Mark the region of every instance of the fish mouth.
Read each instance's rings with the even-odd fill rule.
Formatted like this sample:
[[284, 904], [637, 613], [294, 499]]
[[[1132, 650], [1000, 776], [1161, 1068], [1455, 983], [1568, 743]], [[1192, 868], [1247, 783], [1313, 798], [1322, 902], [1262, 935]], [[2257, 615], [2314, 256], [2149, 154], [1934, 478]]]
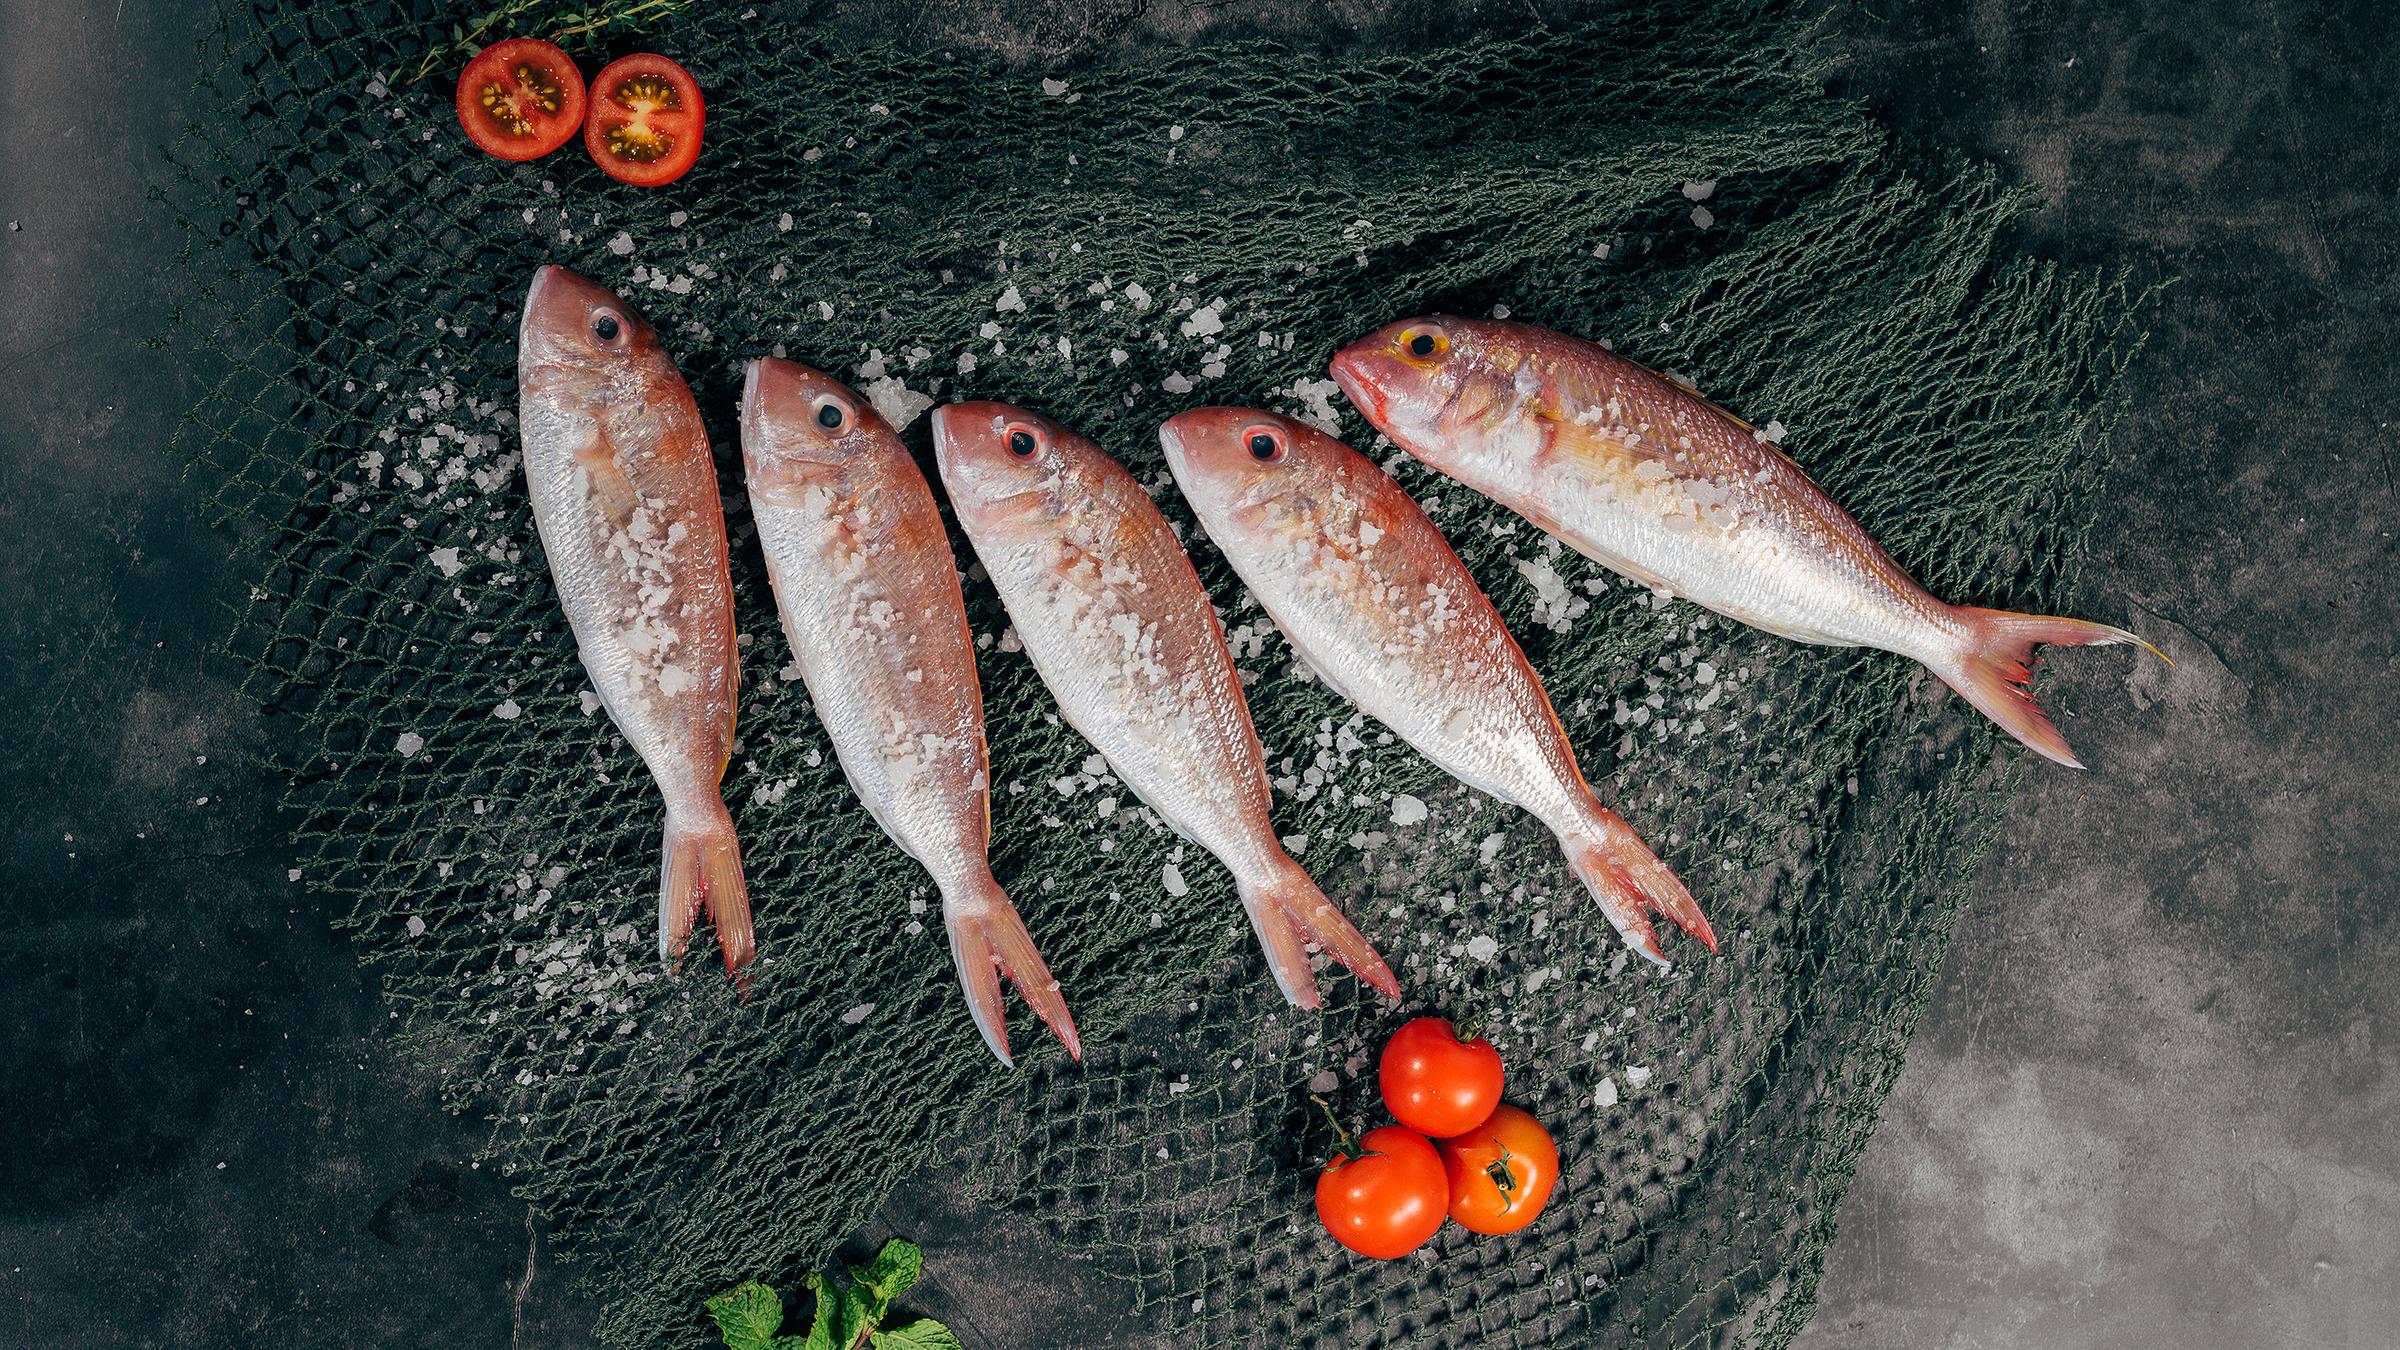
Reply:
[[1162, 451], [1171, 471], [1180, 482], [1186, 478], [1189, 466], [1188, 450], [1175, 423], [1177, 419], [1170, 419], [1157, 429]]
[[1346, 398], [1372, 422], [1379, 424], [1383, 421], [1385, 400], [1369, 379], [1367, 371], [1367, 355], [1354, 345], [1337, 353], [1328, 364], [1329, 373]]
[[754, 358], [746, 364], [743, 388], [739, 405], [739, 419], [742, 429], [747, 432], [754, 432], [761, 428], [761, 409], [759, 405], [760, 387], [760, 377], [766, 358]]

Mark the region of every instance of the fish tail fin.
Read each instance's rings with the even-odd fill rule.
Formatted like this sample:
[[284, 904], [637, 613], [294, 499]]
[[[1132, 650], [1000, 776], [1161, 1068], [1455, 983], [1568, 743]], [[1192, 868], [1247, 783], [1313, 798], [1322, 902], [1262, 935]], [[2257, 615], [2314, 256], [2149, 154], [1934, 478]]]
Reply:
[[1078, 1032], [1062, 994], [1015, 907], [996, 880], [987, 873], [969, 882], [943, 890], [944, 919], [957, 972], [973, 1020], [988, 1047], [1004, 1065], [1014, 1067], [1006, 1032], [1004, 994], [999, 981], [1004, 974], [1077, 1062], [1082, 1058]]
[[1929, 667], [1964, 698], [2004, 730], [2043, 757], [2072, 768], [2084, 767], [2056, 727], [2036, 704], [2030, 692], [2031, 664], [2036, 646], [2138, 645], [2165, 659], [2157, 648], [2125, 629], [2082, 620], [1959, 606], [1951, 611], [1970, 630], [1960, 652], [1947, 661], [1929, 662]]
[[1326, 896], [1305, 870], [1286, 856], [1273, 876], [1261, 884], [1240, 881], [1239, 894], [1279, 987], [1292, 1005], [1313, 1010], [1321, 1005], [1305, 946], [1312, 940], [1361, 979], [1390, 998], [1399, 998], [1399, 983], [1374, 947]]
[[678, 968], [701, 910], [707, 909], [727, 969], [747, 992], [748, 978], [741, 973], [755, 956], [755, 940], [739, 847], [730, 818], [720, 802], [712, 813], [669, 813], [666, 828], [660, 907], [661, 958]]
[[1627, 945], [1662, 968], [1671, 968], [1652, 922], [1652, 914], [1663, 914], [1713, 953], [1719, 948], [1713, 929], [1684, 884], [1621, 817], [1594, 802], [1592, 818], [1559, 834], [1570, 867], [1602, 907], [1602, 912]]

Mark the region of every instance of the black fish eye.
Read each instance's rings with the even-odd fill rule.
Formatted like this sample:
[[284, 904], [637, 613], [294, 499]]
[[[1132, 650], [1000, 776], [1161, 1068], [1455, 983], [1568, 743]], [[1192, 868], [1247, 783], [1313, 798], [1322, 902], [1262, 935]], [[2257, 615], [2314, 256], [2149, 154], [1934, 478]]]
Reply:
[[592, 326], [593, 333], [603, 342], [614, 341], [621, 331], [619, 322], [614, 316], [604, 313], [595, 319]]
[[1273, 436], [1262, 431], [1251, 436], [1248, 441], [1248, 448], [1253, 457], [1262, 461], [1272, 460], [1278, 454], [1278, 446]]
[[844, 422], [844, 412], [838, 404], [828, 402], [820, 407], [817, 414], [817, 422], [826, 429], [839, 429]]
[[1017, 430], [1010, 433], [1008, 441], [1008, 448], [1013, 455], [1021, 459], [1029, 459], [1034, 456], [1038, 447], [1034, 437], [1029, 431]]
[[1432, 355], [1437, 345], [1435, 340], [1431, 335], [1419, 333], [1409, 341], [1410, 351], [1417, 356], [1424, 357]]

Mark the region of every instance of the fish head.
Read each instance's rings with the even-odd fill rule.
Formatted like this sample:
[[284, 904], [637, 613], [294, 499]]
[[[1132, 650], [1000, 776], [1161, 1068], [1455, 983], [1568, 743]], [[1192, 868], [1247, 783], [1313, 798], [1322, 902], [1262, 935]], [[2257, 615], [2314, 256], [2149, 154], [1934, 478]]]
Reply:
[[930, 414], [938, 468], [960, 523], [972, 536], [1003, 537], [1045, 529], [1066, 514], [1068, 506], [1084, 489], [1092, 461], [1106, 458], [1094, 444], [1039, 414], [998, 402], [976, 401], [945, 405]]
[[753, 360], [747, 367], [740, 412], [747, 477], [753, 493], [773, 494], [777, 489], [831, 481], [855, 471], [874, 471], [894, 452], [905, 455], [889, 425], [868, 401], [832, 376], [797, 362], [770, 356]]
[[1439, 315], [1396, 322], [1344, 348], [1330, 360], [1330, 375], [1371, 423], [1412, 455], [1443, 472], [1472, 481], [1490, 476], [1527, 449], [1522, 412], [1546, 404], [1550, 382], [1540, 346], [1525, 340], [1523, 325]]
[[660, 388], [683, 389], [681, 378], [653, 329], [634, 308], [611, 290], [557, 265], [538, 267], [528, 290], [520, 327], [519, 366], [521, 384], [572, 404], [599, 407], [643, 397]]
[[1160, 427], [1161, 446], [1178, 486], [1210, 531], [1281, 532], [1306, 528], [1320, 505], [1338, 495], [1345, 469], [1356, 460], [1355, 452], [1311, 425], [1267, 411], [1240, 407], [1207, 407], [1179, 413]]

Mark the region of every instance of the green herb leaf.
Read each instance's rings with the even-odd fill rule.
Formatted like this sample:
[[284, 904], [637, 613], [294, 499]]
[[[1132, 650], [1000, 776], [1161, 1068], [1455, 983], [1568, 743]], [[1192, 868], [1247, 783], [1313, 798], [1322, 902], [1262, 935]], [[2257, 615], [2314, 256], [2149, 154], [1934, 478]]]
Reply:
[[783, 1306], [780, 1298], [772, 1288], [759, 1281], [753, 1280], [706, 1300], [706, 1307], [724, 1340], [727, 1350], [772, 1350], [783, 1318]]
[[862, 1287], [876, 1295], [876, 1316], [883, 1314], [883, 1308], [905, 1293], [924, 1273], [924, 1250], [905, 1237], [893, 1237], [876, 1255], [876, 1259], [850, 1272]]
[[870, 1344], [874, 1350], [964, 1350], [961, 1341], [944, 1325], [931, 1319], [919, 1319], [894, 1328], [879, 1330], [870, 1337]]

